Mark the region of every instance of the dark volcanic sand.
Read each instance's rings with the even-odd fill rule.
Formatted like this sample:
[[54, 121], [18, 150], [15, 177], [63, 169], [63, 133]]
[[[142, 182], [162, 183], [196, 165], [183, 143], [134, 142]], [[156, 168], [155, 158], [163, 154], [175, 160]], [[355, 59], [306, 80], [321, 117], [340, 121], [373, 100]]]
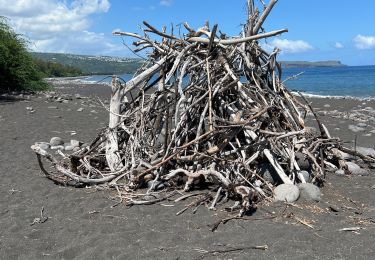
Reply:
[[[318, 203], [306, 203], [300, 202], [288, 207], [281, 203], [259, 207], [252, 217], [261, 218], [267, 215], [267, 211], [273, 211], [278, 215], [291, 213], [313, 225], [314, 230], [290, 218], [281, 218], [247, 221], [234, 219], [211, 233], [209, 225], [229, 215], [220, 209], [212, 212], [201, 206], [194, 215], [190, 210], [179, 216], [174, 215], [193, 200], [176, 203], [166, 201], [161, 205], [127, 207], [123, 205], [112, 207], [116, 202], [109, 198], [112, 194], [107, 191], [97, 191], [94, 187], [78, 189], [57, 186], [42, 175], [30, 145], [37, 141], [48, 141], [53, 136], [59, 136], [67, 140], [74, 139], [90, 142], [107, 122], [107, 112], [99, 106], [89, 108], [90, 101], [74, 99], [67, 104], [47, 101], [46, 97], [40, 96], [24, 101], [9, 101], [0, 98], [0, 176], [0, 259], [194, 259], [203, 256], [207, 259], [374, 259], [375, 229], [375, 182], [374, 171], [368, 176], [338, 176], [330, 174], [324, 187], [322, 201]], [[109, 93], [109, 87], [93, 85], [79, 86], [60, 85], [57, 91], [68, 93], [79, 93], [84, 96], [99, 96], [104, 100]], [[351, 141], [354, 135], [348, 128], [352, 121], [322, 116], [322, 121], [326, 123], [334, 136], [341, 134], [345, 141]], [[313, 99], [313, 106], [325, 110], [349, 110], [364, 102], [348, 100]], [[213, 255], [204, 255], [205, 251], [222, 250], [267, 245], [269, 250], [247, 249]], [[375, 138], [357, 133], [357, 140], [362, 146], [373, 147]], [[41, 208], [49, 219], [43, 223], [30, 224], [40, 215]], [[345, 232], [338, 229], [350, 227], [362, 227], [358, 232]], [[25, 107], [33, 107], [36, 113], [30, 114]], [[327, 210], [331, 204], [338, 212]], [[375, 107], [373, 100], [365, 105]], [[76, 131], [77, 135], [71, 136], [69, 131]], [[83, 106], [84, 112], [75, 111]], [[324, 104], [330, 104], [332, 108], [325, 108]], [[365, 130], [370, 132], [373, 123]], [[59, 108], [47, 108], [55, 105]], [[341, 130], [334, 130], [338, 126]]]

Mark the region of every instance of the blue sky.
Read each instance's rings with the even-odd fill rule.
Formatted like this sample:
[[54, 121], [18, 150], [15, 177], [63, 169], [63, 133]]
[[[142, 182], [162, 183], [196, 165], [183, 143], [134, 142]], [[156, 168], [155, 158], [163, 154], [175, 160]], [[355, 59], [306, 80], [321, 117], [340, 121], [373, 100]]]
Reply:
[[[31, 40], [30, 49], [37, 51], [120, 56], [131, 56], [131, 52], [124, 48], [121, 38], [112, 36], [113, 30], [119, 30], [131, 32], [140, 32], [139, 27], [144, 19], [159, 29], [165, 24], [170, 29], [172, 24], [176, 26], [185, 21], [195, 28], [201, 27], [207, 19], [211, 25], [218, 23], [219, 29], [229, 35], [237, 35], [246, 17], [246, 0], [234, 0], [230, 1], [216, 0], [74, 0], [0, 0], [0, 14], [9, 18], [11, 24], [17, 32], [24, 34]], [[340, 60], [347, 65], [370, 65], [375, 64], [375, 0], [364, 0], [355, 3], [348, 0], [279, 0], [270, 15], [265, 25], [266, 31], [288, 28], [290, 32], [270, 39], [266, 43], [262, 43], [265, 48], [271, 49], [276, 46], [283, 50], [278, 60], [306, 60], [310, 61], [325, 60]], [[125, 41], [131, 44], [131, 38]]]

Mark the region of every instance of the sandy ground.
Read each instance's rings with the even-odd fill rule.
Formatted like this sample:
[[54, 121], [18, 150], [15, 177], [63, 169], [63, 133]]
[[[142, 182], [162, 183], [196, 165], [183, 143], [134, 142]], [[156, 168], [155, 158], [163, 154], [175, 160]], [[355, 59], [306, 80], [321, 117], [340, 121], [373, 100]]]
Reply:
[[[322, 201], [318, 203], [307, 203], [299, 202], [294, 205], [279, 203], [262, 206], [246, 220], [230, 220], [212, 233], [211, 227], [217, 220], [227, 217], [228, 213], [221, 210], [211, 211], [201, 206], [194, 215], [190, 209], [179, 216], [175, 214], [192, 200], [176, 203], [166, 201], [161, 205], [127, 207], [123, 205], [111, 207], [116, 204], [109, 191], [99, 191], [95, 187], [78, 189], [57, 186], [42, 175], [30, 145], [38, 141], [47, 141], [53, 136], [59, 136], [67, 140], [74, 139], [90, 142], [107, 122], [107, 111], [89, 99], [74, 99], [66, 103], [54, 102], [42, 95], [23, 100], [16, 100], [2, 97], [0, 103], [0, 259], [373, 259], [375, 255], [375, 176], [373, 171], [367, 176], [346, 176], [328, 175], [326, 184], [322, 189]], [[375, 147], [374, 121], [370, 118], [353, 133], [348, 126], [360, 124], [361, 116], [356, 114], [350, 118], [350, 114], [369, 107], [375, 108], [375, 101], [366, 102], [351, 100], [313, 99], [312, 104], [321, 115], [322, 120], [329, 128], [333, 136], [340, 136], [349, 146], [354, 145], [353, 140], [357, 138], [357, 145]], [[87, 85], [61, 85], [56, 91], [84, 96], [99, 97], [104, 101], [109, 95], [109, 86]], [[357, 231], [340, 231], [341, 228], [360, 227]], [[41, 218], [42, 208], [44, 223], [33, 223], [36, 218]], [[267, 250], [256, 249], [251, 247], [267, 245]], [[334, 110], [344, 112], [339, 117]], [[83, 112], [77, 112], [78, 108], [83, 108]], [[27, 108], [32, 106], [33, 114]], [[309, 223], [310, 227], [300, 222]]]

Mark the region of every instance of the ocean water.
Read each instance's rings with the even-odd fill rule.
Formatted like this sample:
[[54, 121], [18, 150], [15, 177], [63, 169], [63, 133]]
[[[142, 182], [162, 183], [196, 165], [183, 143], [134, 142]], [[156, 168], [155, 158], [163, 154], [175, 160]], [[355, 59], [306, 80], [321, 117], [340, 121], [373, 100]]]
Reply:
[[[328, 97], [326, 96], [337, 97], [366, 98], [375, 98], [375, 66], [349, 66], [345, 67], [336, 67], [298, 68], [289, 68], [283, 69], [282, 80], [285, 80], [285, 85], [292, 91], [299, 91], [311, 96], [315, 96]], [[101, 82], [110, 83], [112, 78], [107, 75], [95, 75], [93, 76], [89, 76], [79, 80], [86, 82], [94, 83]], [[124, 74], [118, 76], [126, 82], [132, 78], [132, 74]], [[287, 80], [288, 78], [300, 73], [301, 74], [295, 78]]]
[[289, 90], [293, 91], [297, 90], [309, 94], [321, 96], [334, 96], [343, 97], [366, 98], [375, 98], [375, 66], [348, 66], [346, 67], [336, 67], [326, 68], [322, 67], [312, 68], [292, 68], [284, 69], [283, 72], [282, 80], [302, 72], [304, 72], [295, 79], [287, 80], [285, 83]]

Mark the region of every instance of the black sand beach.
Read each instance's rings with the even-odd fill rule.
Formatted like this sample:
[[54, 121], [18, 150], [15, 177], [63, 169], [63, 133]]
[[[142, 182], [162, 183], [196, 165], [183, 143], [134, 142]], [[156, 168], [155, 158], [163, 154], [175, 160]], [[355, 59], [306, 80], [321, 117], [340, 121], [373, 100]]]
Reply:
[[[181, 215], [175, 216], [190, 200], [177, 203], [169, 201], [156, 205], [127, 207], [112, 199], [113, 193], [96, 187], [76, 189], [58, 186], [43, 176], [30, 146], [37, 141], [49, 141], [52, 136], [58, 136], [66, 140], [75, 139], [89, 143], [107, 123], [107, 111], [95, 101], [96, 96], [105, 101], [109, 96], [110, 88], [103, 85], [66, 85], [57, 85], [56, 92], [70, 94], [73, 100], [58, 102], [44, 95], [26, 96], [15, 99], [3, 96], [0, 100], [0, 241], [0, 259], [287, 259], [370, 259], [374, 258], [375, 226], [375, 169], [366, 176], [328, 174], [323, 191], [322, 201], [315, 203], [298, 202], [290, 205], [279, 203], [268, 205], [260, 205], [256, 212], [242, 220], [230, 220], [212, 233], [211, 226], [220, 219], [228, 217], [228, 213], [221, 210], [211, 211], [202, 205], [194, 215], [190, 209]], [[347, 99], [309, 99], [332, 135], [341, 137], [347, 147], [353, 147], [356, 139], [356, 145], [373, 148], [375, 144], [375, 100], [367, 101]], [[340, 229], [356, 227], [355, 231], [340, 231]], [[267, 250], [253, 248], [267, 244]], [[82, 98], [77, 99], [74, 94], [80, 94]]]

